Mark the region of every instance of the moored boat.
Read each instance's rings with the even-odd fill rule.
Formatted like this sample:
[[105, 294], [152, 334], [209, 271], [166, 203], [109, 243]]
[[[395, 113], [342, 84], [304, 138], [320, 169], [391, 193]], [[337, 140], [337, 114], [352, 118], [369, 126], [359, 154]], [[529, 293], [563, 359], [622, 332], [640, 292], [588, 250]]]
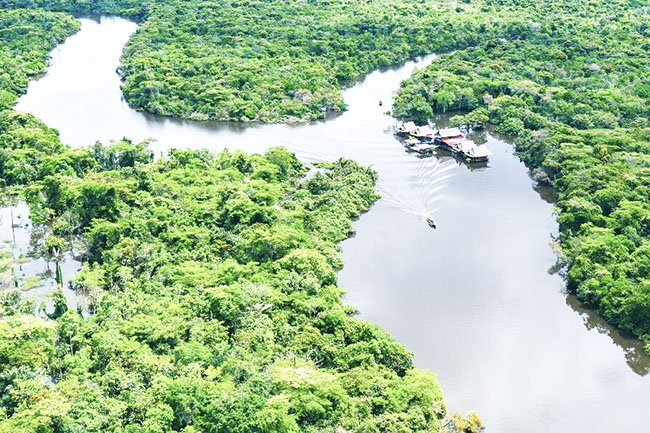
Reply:
[[415, 138], [411, 138], [404, 140], [404, 145], [407, 147], [411, 147], [422, 143], [419, 139]]
[[397, 126], [395, 130], [397, 135], [406, 136], [411, 137], [404, 141], [405, 146], [410, 150], [420, 153], [428, 153], [434, 149], [427, 143], [432, 143], [440, 147], [458, 155], [469, 162], [487, 162], [491, 153], [485, 145], [478, 145], [473, 141], [465, 137], [459, 127], [444, 128], [435, 130], [427, 125], [418, 127], [414, 122], [407, 122]]
[[423, 143], [419, 143], [419, 144], [414, 145], [407, 148], [409, 150], [422, 154], [427, 154], [432, 152], [434, 148], [434, 147], [428, 144]]
[[412, 135], [412, 133], [416, 131], [418, 129], [417, 125], [413, 122], [407, 122], [397, 126], [395, 130], [397, 135], [404, 136]]

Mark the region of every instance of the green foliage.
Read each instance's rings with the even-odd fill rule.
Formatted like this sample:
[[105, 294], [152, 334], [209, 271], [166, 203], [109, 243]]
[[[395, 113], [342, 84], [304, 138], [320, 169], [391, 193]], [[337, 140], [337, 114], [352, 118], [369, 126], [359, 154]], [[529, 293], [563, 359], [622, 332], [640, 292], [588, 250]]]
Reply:
[[[198, 0], [119, 0], [115, 1], [41, 0], [0, 0], [0, 7], [38, 7], [81, 14], [98, 13], [123, 15], [141, 21], [141, 26], [128, 43], [123, 54], [120, 71], [124, 80], [123, 93], [129, 104], [139, 110], [197, 120], [208, 119], [267, 122], [316, 120], [346, 109], [340, 90], [358, 77], [375, 69], [399, 63], [420, 55], [471, 45], [493, 27], [492, 20], [478, 8], [468, 5], [457, 9], [455, 1], [447, 0], [431, 3], [412, 0], [383, 0], [368, 2], [360, 0], [308, 1], [303, 0], [273, 1], [246, 0], [241, 2]], [[427, 101], [417, 101], [422, 119], [431, 114]], [[477, 102], [468, 96], [463, 106], [475, 106]]]
[[34, 11], [0, 9], [0, 187], [9, 185], [26, 184], [42, 176], [41, 171], [54, 169], [48, 159], [63, 150], [58, 138], [58, 133], [29, 114], [16, 112], [11, 108], [19, 95], [26, 91], [28, 81], [45, 70], [49, 51], [58, 43], [79, 29], [79, 23], [71, 17], [62, 14]]
[[467, 114], [463, 115], [458, 115], [454, 116], [450, 119], [452, 126], [457, 126], [475, 129], [481, 129], [485, 127], [489, 121], [489, 117], [487, 109], [483, 107], [474, 110]]
[[65, 12], [79, 16], [95, 16], [100, 14], [107, 15], [118, 15], [128, 17], [137, 21], [141, 21], [149, 12], [155, 3], [153, 0], [0, 0], [0, 8], [12, 9], [21, 8], [41, 8], [54, 11]]
[[454, 430], [459, 433], [479, 433], [483, 431], [483, 424], [481, 419], [474, 413], [470, 412], [466, 418], [463, 418], [459, 413], [455, 413], [451, 418], [452, 423], [453, 427], [452, 431]]
[[[0, 407], [7, 416], [0, 420], [0, 431], [55, 432], [232, 432], [367, 431], [441, 432], [445, 408], [435, 376], [413, 368], [412, 355], [381, 329], [353, 318], [341, 302], [342, 291], [334, 285], [341, 262], [337, 244], [352, 232], [352, 221], [374, 204], [376, 173], [347, 160], [322, 165], [319, 174], [306, 181], [306, 170], [294, 155], [278, 147], [261, 156], [225, 151], [216, 156], [203, 151], [173, 151], [168, 159], [152, 162], [142, 146], [124, 142], [108, 148], [96, 146], [83, 175], [53, 174], [30, 186], [29, 198], [35, 214], [42, 215], [53, 231], [43, 248], [57, 257], [72, 232], [88, 244], [87, 260], [71, 286], [89, 297], [91, 315], [85, 319], [65, 306], [65, 299], [59, 291], [54, 294], [57, 307], [48, 322], [18, 311], [19, 306], [9, 303], [0, 310]], [[123, 155], [141, 155], [136, 161]]]
[[0, 9], [0, 89], [2, 89], [0, 110], [10, 108], [13, 104], [17, 95], [24, 93], [30, 79], [45, 70], [45, 61], [48, 57], [48, 53], [54, 46], [79, 29], [79, 23], [71, 17], [61, 14], [22, 10], [6, 10]]
[[56, 333], [54, 325], [36, 317], [30, 316], [15, 316], [0, 319], [0, 364], [3, 370], [13, 367], [27, 367], [34, 368], [47, 366], [55, 352], [55, 343]]
[[[345, 108], [340, 91], [349, 81], [378, 68], [398, 63], [419, 55], [472, 43], [474, 35], [462, 30], [446, 19], [445, 14], [453, 13], [453, 2], [442, 2], [436, 5], [409, 0], [353, 1], [248, 1], [236, 3], [221, 1], [189, 1], [168, 0], [157, 5], [127, 46], [122, 59], [123, 92], [130, 105], [138, 109], [161, 114], [200, 120], [208, 119], [273, 122], [321, 119]], [[474, 25], [473, 14], [462, 13], [463, 26]]]
[[557, 204], [563, 256], [569, 265], [567, 280], [569, 290], [594, 307], [611, 323], [642, 338], [650, 338], [650, 257], [647, 253], [650, 234], [648, 197], [650, 172], [650, 87], [650, 35], [646, 24], [650, 18], [647, 8], [639, 4], [621, 1], [573, 2], [522, 4], [516, 16], [505, 14], [495, 34], [475, 46], [446, 55], [402, 84], [393, 111], [399, 117], [421, 119], [421, 100], [426, 100], [434, 113], [452, 109], [474, 110], [460, 120], [487, 112], [490, 122], [497, 125], [497, 131], [514, 136], [516, 148], [522, 159], [533, 166], [558, 190], [559, 198]]

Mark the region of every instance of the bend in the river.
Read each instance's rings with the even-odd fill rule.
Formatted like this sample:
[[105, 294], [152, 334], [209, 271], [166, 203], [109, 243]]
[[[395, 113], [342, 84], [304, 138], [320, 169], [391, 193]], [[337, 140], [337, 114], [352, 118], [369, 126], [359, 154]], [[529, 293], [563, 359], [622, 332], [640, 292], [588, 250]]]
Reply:
[[[562, 277], [548, 272], [556, 261], [549, 244], [557, 229], [552, 203], [544, 201], [535, 189], [526, 167], [514, 156], [510, 145], [489, 134], [482, 136], [494, 154], [487, 169], [473, 170], [449, 157], [420, 158], [405, 152], [392, 135], [393, 120], [384, 113], [401, 81], [436, 57], [430, 56], [385, 71], [373, 73], [344, 93], [349, 111], [329, 121], [299, 126], [277, 125], [247, 126], [219, 123], [199, 123], [163, 118], [135, 112], [122, 100], [116, 69], [123, 46], [137, 26], [119, 18], [102, 18], [101, 23], [84, 19], [81, 31], [53, 51], [50, 72], [31, 84], [28, 93], [17, 103], [20, 110], [29, 111], [60, 131], [62, 141], [76, 147], [128, 137], [136, 141], [153, 137], [152, 148], [159, 154], [170, 148], [240, 149], [258, 153], [272, 146], [285, 146], [306, 161], [329, 160], [344, 156], [372, 166], [380, 174], [379, 187], [384, 198], [356, 223], [357, 235], [343, 244], [345, 267], [340, 274], [340, 285], [348, 290], [347, 301], [359, 307], [363, 318], [382, 325], [415, 353], [417, 366], [437, 371], [451, 411], [477, 411], [492, 432], [646, 431], [640, 423], [650, 402], [650, 361], [635, 341], [625, 339], [564, 293]], [[434, 213], [439, 230], [431, 230], [423, 220], [423, 213]]]

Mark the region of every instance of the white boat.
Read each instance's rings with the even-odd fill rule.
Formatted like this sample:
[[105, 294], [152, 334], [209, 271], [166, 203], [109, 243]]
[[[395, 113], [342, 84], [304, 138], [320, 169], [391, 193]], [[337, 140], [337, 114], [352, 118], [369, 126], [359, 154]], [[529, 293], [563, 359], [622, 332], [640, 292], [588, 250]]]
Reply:
[[429, 153], [433, 151], [433, 146], [422, 143], [419, 143], [421, 144], [414, 145], [408, 148], [410, 150], [414, 151], [418, 153], [423, 154]]
[[418, 129], [417, 125], [413, 122], [407, 122], [396, 127], [396, 133], [399, 135], [411, 135]]
[[408, 147], [410, 147], [416, 145], [421, 144], [421, 142], [419, 139], [415, 138], [411, 138], [404, 140], [404, 144]]
[[418, 138], [430, 141], [432, 141], [435, 139], [437, 131], [428, 126], [423, 126], [419, 127], [411, 134], [414, 136]]

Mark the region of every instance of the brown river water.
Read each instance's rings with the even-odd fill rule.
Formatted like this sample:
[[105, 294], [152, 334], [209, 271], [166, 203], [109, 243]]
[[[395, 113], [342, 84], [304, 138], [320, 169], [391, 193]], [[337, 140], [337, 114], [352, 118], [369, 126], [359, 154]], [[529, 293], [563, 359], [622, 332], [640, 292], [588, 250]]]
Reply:
[[[137, 25], [119, 18], [103, 18], [99, 21], [83, 19], [82, 30], [53, 51], [49, 72], [33, 83], [16, 108], [33, 113], [59, 132], [63, 142], [75, 147], [127, 137], [136, 141], [153, 138], [152, 148], [159, 156], [171, 148], [241, 149], [259, 153], [271, 146], [284, 146], [308, 162], [348, 157], [370, 166], [379, 172], [378, 188], [383, 198], [355, 223], [356, 235], [342, 244], [345, 267], [340, 273], [339, 284], [348, 291], [346, 302], [358, 307], [361, 318], [381, 325], [414, 352], [417, 366], [437, 372], [450, 411], [476, 411], [491, 432], [649, 432], [645, 419], [650, 409], [650, 361], [637, 341], [625, 339], [572, 297], [565, 295], [562, 277], [551, 271], [556, 261], [550, 244], [557, 232], [551, 192], [537, 186], [509, 144], [486, 132], [475, 136], [494, 152], [487, 167], [470, 167], [443, 153], [426, 158], [407, 153], [391, 132], [395, 121], [383, 113], [391, 106], [392, 94], [416, 67], [423, 67], [435, 59], [434, 55], [371, 74], [344, 92], [349, 111], [328, 121], [304, 125], [247, 125], [191, 122], [137, 113], [122, 100], [117, 67], [123, 46]], [[423, 215], [433, 214], [438, 229], [428, 228]], [[441, 117], [438, 124], [443, 126], [447, 117]]]

